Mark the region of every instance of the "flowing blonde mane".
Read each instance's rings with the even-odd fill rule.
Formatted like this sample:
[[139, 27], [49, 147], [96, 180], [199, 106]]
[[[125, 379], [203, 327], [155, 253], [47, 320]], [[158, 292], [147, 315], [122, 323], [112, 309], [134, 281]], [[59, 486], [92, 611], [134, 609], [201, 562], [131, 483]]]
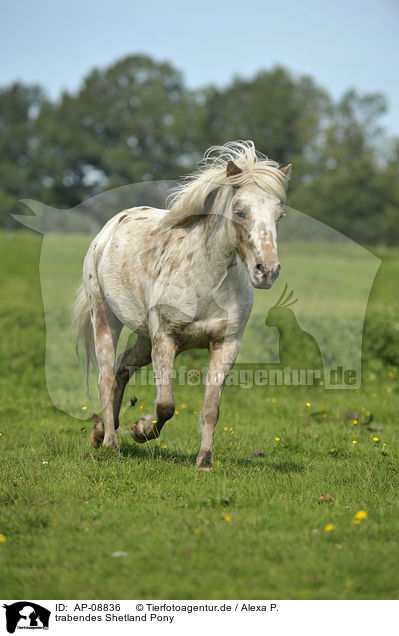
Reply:
[[[189, 217], [203, 214], [205, 202], [208, 195], [217, 188], [221, 186], [227, 186], [238, 187], [253, 183], [266, 192], [279, 198], [281, 202], [285, 202], [285, 189], [288, 178], [284, 173], [279, 170], [279, 164], [256, 151], [253, 141], [237, 141], [227, 143], [222, 146], [213, 146], [207, 150], [195, 173], [186, 177], [169, 199], [169, 208], [162, 220], [163, 225], [176, 225], [181, 223]], [[227, 176], [227, 164], [232, 160], [241, 171], [235, 175]]]

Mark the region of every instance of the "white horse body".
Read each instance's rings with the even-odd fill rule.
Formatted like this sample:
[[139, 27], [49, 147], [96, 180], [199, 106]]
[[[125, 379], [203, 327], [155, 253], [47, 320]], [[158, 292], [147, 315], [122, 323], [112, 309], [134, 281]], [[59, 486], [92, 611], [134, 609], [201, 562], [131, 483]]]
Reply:
[[[212, 465], [211, 447], [224, 381], [236, 358], [253, 302], [253, 287], [269, 288], [279, 272], [276, 227], [282, 212], [289, 167], [279, 170], [277, 164], [256, 155], [252, 142], [238, 142], [218, 149], [219, 157], [186, 184], [181, 186], [169, 210], [140, 207], [123, 211], [111, 219], [92, 242], [84, 261], [83, 282], [76, 304], [75, 315], [79, 338], [84, 338], [89, 359], [95, 355], [100, 369], [99, 387], [104, 423], [96, 425], [92, 433], [92, 443], [117, 446], [115, 431], [124, 388], [133, 371], [152, 360], [157, 379], [157, 396], [155, 414], [141, 417], [131, 428], [135, 441], [143, 442], [158, 436], [163, 425], [174, 413], [172, 374], [174, 358], [182, 351], [192, 348], [209, 348], [210, 358], [205, 396], [201, 412], [203, 439], [197, 462], [198, 468], [207, 469]], [[115, 368], [115, 350], [123, 324], [138, 334], [137, 342], [121, 356]]]
[[[225, 329], [228, 321], [230, 331], [236, 328], [236, 334], [242, 333], [252, 308], [253, 294], [246, 267], [234, 253], [235, 261], [228, 266], [211, 250], [210, 259], [201, 241], [202, 228], [198, 226], [189, 228], [173, 228], [159, 233], [156, 248], [152, 235], [156, 233], [160, 218], [165, 215], [166, 211], [152, 208], [134, 208], [117, 214], [100, 232], [89, 248], [84, 264], [83, 277], [86, 293], [90, 294], [91, 280], [88, 276], [97, 274], [99, 283], [109, 307], [121, 323], [133, 331], [147, 337], [154, 337], [161, 321], [172, 331], [179, 332], [181, 341], [187, 333], [187, 348], [202, 346], [207, 347], [211, 336], [219, 329]], [[215, 238], [220, 248], [224, 227], [222, 227]], [[196, 340], [191, 342], [195, 334], [202, 334], [201, 345]], [[161, 252], [167, 255], [160, 257]]]

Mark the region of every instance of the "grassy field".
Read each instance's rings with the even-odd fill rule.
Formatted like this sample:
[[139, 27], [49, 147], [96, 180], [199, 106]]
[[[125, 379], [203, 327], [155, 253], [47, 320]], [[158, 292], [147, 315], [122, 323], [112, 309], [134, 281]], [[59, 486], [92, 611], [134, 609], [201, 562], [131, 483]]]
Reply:
[[[32, 232], [0, 237], [1, 270], [0, 411], [0, 548], [0, 597], [41, 599], [86, 598], [126, 599], [135, 598], [398, 599], [399, 595], [399, 500], [398, 425], [399, 395], [396, 365], [368, 355], [360, 390], [327, 391], [317, 387], [226, 387], [214, 447], [215, 468], [209, 473], [196, 473], [195, 459], [199, 446], [198, 417], [202, 395], [201, 387], [176, 386], [176, 416], [165, 427], [159, 440], [138, 447], [129, 435], [130, 424], [153, 401], [153, 387], [127, 387], [120, 433], [121, 453], [96, 451], [89, 446], [90, 425], [55, 408], [48, 393], [45, 375], [45, 325], [38, 268], [41, 238]], [[366, 320], [389, 310], [398, 315], [399, 251], [378, 254], [383, 261], [371, 294]], [[345, 274], [351, 269], [350, 256], [343, 254], [339, 264]], [[66, 270], [68, 258], [60, 253], [60, 277]], [[135, 408], [127, 407], [134, 393], [139, 399]], [[61, 298], [67, 282], [52, 291]], [[200, 364], [202, 359], [187, 355], [186, 362]], [[369, 347], [375, 343], [371, 331]]]

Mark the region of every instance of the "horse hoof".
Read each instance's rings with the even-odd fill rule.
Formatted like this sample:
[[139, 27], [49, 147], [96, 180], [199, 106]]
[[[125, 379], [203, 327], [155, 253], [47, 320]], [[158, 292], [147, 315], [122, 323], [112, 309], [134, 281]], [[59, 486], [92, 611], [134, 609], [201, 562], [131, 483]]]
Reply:
[[203, 471], [207, 471], [211, 470], [213, 466], [213, 462], [212, 455], [211, 451], [208, 451], [204, 452], [200, 452], [197, 458], [196, 465], [197, 469]]
[[155, 426], [157, 422], [156, 421], [153, 415], [144, 415], [132, 425], [131, 432], [133, 439], [138, 443], [144, 443], [152, 439], [159, 437], [159, 432]]
[[132, 425], [131, 432], [133, 438], [136, 442], [141, 444], [147, 442], [148, 440], [148, 438], [143, 436], [143, 435], [138, 433], [136, 425], [136, 423], [135, 423]]
[[102, 422], [101, 421], [94, 425], [94, 426], [90, 434], [90, 441], [92, 445], [94, 448], [98, 448], [102, 443], [104, 436], [104, 430]]
[[108, 440], [104, 439], [103, 444], [104, 447], [114, 448], [115, 450], [119, 451], [119, 443], [115, 434], [113, 437]]

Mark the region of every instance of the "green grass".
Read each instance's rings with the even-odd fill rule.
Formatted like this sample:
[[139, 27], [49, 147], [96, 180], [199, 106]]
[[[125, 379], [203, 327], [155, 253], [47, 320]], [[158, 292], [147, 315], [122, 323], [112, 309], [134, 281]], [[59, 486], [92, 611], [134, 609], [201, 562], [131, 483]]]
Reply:
[[[55, 409], [48, 395], [44, 371], [45, 329], [38, 270], [41, 240], [32, 233], [0, 237], [1, 268], [0, 415], [0, 532], [7, 540], [0, 543], [1, 598], [156, 598], [391, 599], [399, 597], [398, 421], [399, 399], [396, 368], [370, 361], [364, 371], [362, 388], [355, 391], [325, 391], [319, 388], [262, 387], [225, 389], [214, 445], [215, 468], [209, 473], [195, 472], [195, 457], [199, 447], [198, 412], [202, 395], [201, 387], [175, 386], [177, 415], [166, 425], [159, 440], [138, 447], [129, 435], [130, 423], [154, 400], [153, 387], [135, 386], [127, 389], [120, 433], [121, 455], [89, 448], [90, 424]], [[399, 268], [399, 252], [385, 253], [370, 299], [368, 315], [389, 305], [398, 310], [395, 282]], [[368, 517], [357, 526], [352, 523], [357, 510], [366, 510]], [[126, 406], [134, 393], [140, 398], [135, 408]], [[333, 501], [320, 503], [321, 494], [332, 494]], [[374, 420], [367, 426], [368, 412], [373, 413]], [[252, 454], [260, 448], [266, 456]], [[112, 557], [119, 550], [128, 555]]]

